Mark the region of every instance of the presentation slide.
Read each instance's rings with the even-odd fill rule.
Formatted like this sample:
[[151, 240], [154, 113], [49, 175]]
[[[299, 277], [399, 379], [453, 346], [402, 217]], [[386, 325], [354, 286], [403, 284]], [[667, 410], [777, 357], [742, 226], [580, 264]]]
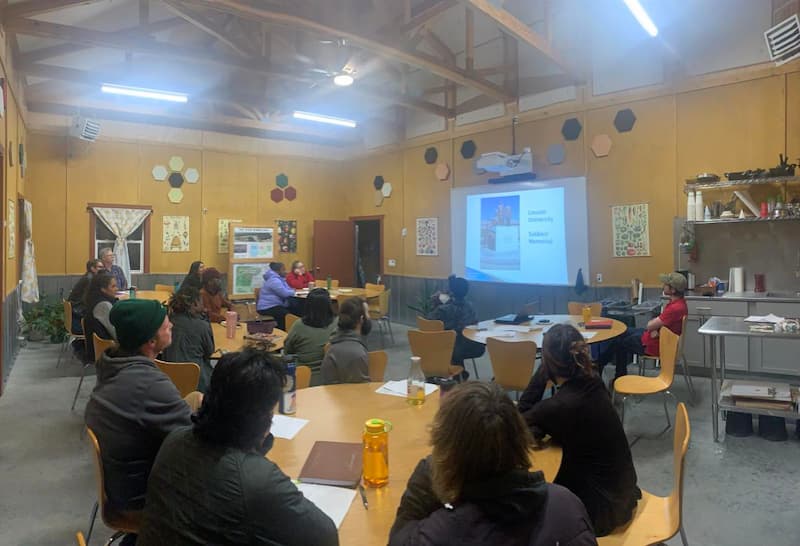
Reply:
[[453, 189], [451, 194], [453, 247], [453, 270], [468, 279], [480, 281], [554, 285], [569, 285], [575, 282], [578, 268], [582, 268], [585, 282], [589, 282], [585, 178], [566, 179]]

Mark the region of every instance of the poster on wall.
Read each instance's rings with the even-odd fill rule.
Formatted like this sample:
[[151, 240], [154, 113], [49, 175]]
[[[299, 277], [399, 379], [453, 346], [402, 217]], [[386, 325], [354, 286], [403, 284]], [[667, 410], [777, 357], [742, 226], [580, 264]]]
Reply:
[[163, 216], [163, 223], [162, 250], [165, 252], [187, 252], [190, 250], [189, 243], [189, 224], [190, 220], [188, 216]]
[[8, 234], [8, 248], [7, 255], [8, 259], [14, 259], [16, 252], [16, 209], [14, 200], [8, 200], [7, 224]]
[[223, 254], [227, 254], [229, 251], [229, 225], [232, 223], [241, 223], [242, 219], [218, 219], [218, 253]]
[[282, 253], [297, 253], [297, 220], [277, 220], [278, 226], [279, 250]]
[[643, 204], [619, 205], [612, 207], [613, 253], [613, 257], [627, 257], [650, 256], [649, 237], [649, 218], [648, 203]]
[[416, 218], [416, 255], [421, 256], [438, 256], [438, 218], [435, 217], [431, 218]]
[[274, 227], [244, 227], [234, 226], [232, 230], [233, 259], [272, 259], [274, 256]]
[[247, 295], [252, 297], [256, 288], [260, 288], [263, 284], [263, 275], [269, 267], [269, 263], [234, 263], [230, 265], [232, 269], [231, 274], [232, 284], [230, 292], [235, 296]]

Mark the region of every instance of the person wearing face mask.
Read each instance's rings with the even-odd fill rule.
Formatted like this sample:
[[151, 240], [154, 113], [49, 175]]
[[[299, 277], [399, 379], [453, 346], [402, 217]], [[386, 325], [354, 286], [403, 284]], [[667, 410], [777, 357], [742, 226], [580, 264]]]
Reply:
[[369, 382], [368, 359], [367, 348], [365, 340], [371, 330], [372, 325], [367, 304], [362, 298], [350, 298], [339, 305], [339, 313], [338, 328], [331, 338], [330, 347], [324, 357], [321, 366], [322, 384], [353, 383]]
[[314, 278], [310, 273], [306, 271], [305, 264], [301, 261], [297, 260], [292, 263], [291, 270], [286, 277], [287, 284], [291, 287], [298, 290], [310, 287], [314, 282]]
[[674, 272], [667, 274], [663, 274], [658, 277], [663, 284], [663, 293], [669, 300], [662, 310], [661, 314], [647, 323], [646, 328], [628, 328], [625, 333], [610, 341], [597, 360], [601, 377], [604, 366], [613, 360], [616, 368], [615, 379], [627, 374], [627, 367], [631, 360], [633, 354], [640, 355], [659, 356], [659, 344], [658, 333], [661, 327], [666, 327], [676, 334], [681, 336], [683, 319], [688, 313], [687, 305], [684, 298], [684, 294], [687, 286], [687, 279], [680, 273]]
[[172, 336], [172, 343], [162, 352], [162, 359], [169, 362], [195, 362], [200, 368], [201, 372], [197, 388], [199, 392], [206, 392], [212, 371], [211, 356], [215, 350], [213, 333], [209, 322], [202, 317], [203, 307], [199, 291], [191, 286], [185, 286], [172, 296], [169, 302], [169, 318], [173, 325]]
[[[544, 336], [542, 351], [542, 363], [516, 406], [538, 441], [548, 435], [563, 448], [562, 461], [554, 483], [565, 487], [581, 499], [588, 513], [597, 536], [603, 536], [631, 520], [641, 492], [637, 485], [637, 477], [627, 439], [609, 393], [593, 368], [587, 345], [581, 333], [570, 324], [555, 324]], [[543, 401], [543, 385], [549, 379], [558, 387], [555, 395]]]

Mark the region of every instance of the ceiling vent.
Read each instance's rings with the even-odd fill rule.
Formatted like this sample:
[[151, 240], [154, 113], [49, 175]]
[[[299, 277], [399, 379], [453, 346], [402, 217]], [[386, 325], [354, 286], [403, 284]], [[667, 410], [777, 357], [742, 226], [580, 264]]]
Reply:
[[771, 60], [779, 66], [799, 57], [800, 57], [800, 19], [796, 14], [771, 28], [764, 33], [765, 38]]
[[70, 135], [89, 142], [94, 142], [97, 138], [100, 132], [100, 125], [98, 121], [79, 116], [74, 118], [70, 131]]

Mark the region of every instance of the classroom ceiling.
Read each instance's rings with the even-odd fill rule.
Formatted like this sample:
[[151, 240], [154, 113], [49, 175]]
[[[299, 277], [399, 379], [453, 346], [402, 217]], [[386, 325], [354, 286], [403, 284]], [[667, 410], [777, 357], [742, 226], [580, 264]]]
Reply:
[[[493, 104], [513, 102], [520, 96], [586, 82], [592, 66], [592, 27], [617, 23], [640, 39], [641, 33], [621, 0], [55, 0], [10, 0], [2, 13], [3, 26], [10, 39], [16, 70], [23, 75], [28, 109], [35, 112], [146, 123], [337, 146], [359, 145], [364, 137], [361, 127], [351, 130], [291, 119], [295, 109], [355, 119], [361, 126], [374, 122], [396, 126], [400, 133], [411, 112], [450, 118]], [[103, 82], [188, 93], [190, 102], [178, 105], [105, 95], [99, 89]], [[356, 81], [351, 87], [335, 87], [333, 76], [350, 73]], [[682, 8], [672, 7], [670, 17], [677, 20]], [[644, 5], [662, 4], [651, 0]]]

